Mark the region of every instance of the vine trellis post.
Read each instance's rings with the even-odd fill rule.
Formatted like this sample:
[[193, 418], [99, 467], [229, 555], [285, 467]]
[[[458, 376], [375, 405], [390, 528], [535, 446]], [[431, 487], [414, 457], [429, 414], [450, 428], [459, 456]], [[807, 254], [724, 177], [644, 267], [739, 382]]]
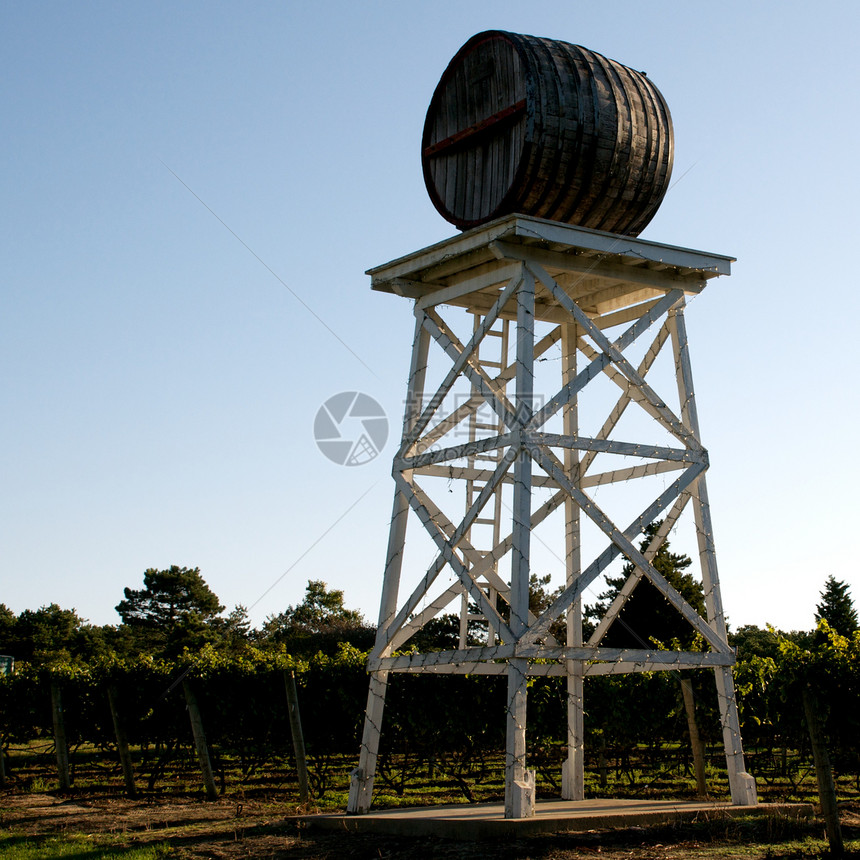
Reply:
[[[359, 765], [352, 775], [348, 811], [361, 814], [370, 808], [388, 679], [392, 672], [506, 675], [505, 816], [520, 819], [534, 814], [535, 775], [526, 762], [526, 704], [528, 678], [555, 674], [566, 678], [568, 753], [563, 767], [562, 798], [577, 801], [584, 796], [584, 679], [591, 675], [709, 668], [715, 675], [732, 801], [736, 806], [756, 804], [755, 782], [745, 769], [731, 668], [736, 658], [727, 640], [705, 475], [709, 459], [700, 439], [684, 314], [686, 297], [698, 294], [713, 277], [730, 274], [731, 258], [513, 214], [370, 271], [373, 288], [402, 296], [414, 302], [415, 332], [401, 444], [393, 460], [395, 491], [376, 643], [368, 662], [370, 682]], [[641, 579], [650, 581], [699, 634], [705, 651], [605, 648], [600, 641]], [[707, 613], [702, 618], [651, 564], [657, 549], [691, 509]], [[536, 530], [557, 511], [564, 524], [558, 542], [564, 588], [537, 617], [528, 610]], [[617, 558], [632, 561], [634, 570], [587, 642], [582, 641], [582, 597]], [[453, 604], [461, 614], [458, 648], [422, 653], [408, 650], [410, 637]], [[597, 487], [644, 485], [647, 501], [633, 515], [610, 513], [594, 500]], [[598, 380], [616, 392], [596, 433], [585, 434], [579, 417]], [[407, 521], [415, 518], [431, 541], [434, 557], [428, 568], [407, 565]], [[660, 435], [660, 443], [617, 439], [618, 426], [629, 411]], [[552, 391], [536, 390], [536, 366], [557, 346], [561, 351], [560, 373]], [[648, 376], [664, 351], [671, 354], [672, 394], [653, 388]], [[469, 337], [456, 335], [458, 308], [474, 315]], [[637, 541], [655, 519], [663, 522], [645, 551]], [[599, 537], [593, 559], [586, 554], [585, 524]], [[458, 514], [450, 513], [451, 499], [463, 498]], [[492, 342], [503, 344], [500, 354], [489, 355]]]

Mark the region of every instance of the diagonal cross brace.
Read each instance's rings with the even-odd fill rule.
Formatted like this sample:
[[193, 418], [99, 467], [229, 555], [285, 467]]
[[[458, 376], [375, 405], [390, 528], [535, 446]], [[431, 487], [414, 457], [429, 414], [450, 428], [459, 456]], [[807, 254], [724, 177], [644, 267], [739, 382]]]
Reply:
[[[623, 375], [638, 389], [655, 411], [666, 428], [687, 446], [698, 451], [702, 446], [686, 426], [676, 417], [621, 352], [630, 342], [682, 299], [684, 295], [681, 290], [669, 291], [661, 301], [645, 314], [618, 339], [617, 345], [613, 344], [593, 322], [549, 275], [539, 264], [531, 263], [529, 268], [559, 303], [582, 327], [600, 349], [618, 368]], [[555, 403], [556, 397], [533, 420], [531, 427], [537, 427], [544, 423], [552, 413], [544, 415], [550, 405]], [[644, 326], [635, 336], [633, 331], [640, 326]], [[563, 404], [555, 404], [556, 411]]]
[[[378, 643], [373, 652], [374, 656], [383, 656], [393, 647], [392, 642], [398, 632], [407, 621], [440, 572], [450, 560], [443, 551], [434, 561], [417, 587], [390, 624], [377, 637]], [[452, 550], [458, 546], [517, 455], [515, 449], [510, 448], [503, 459], [499, 463], [490, 479], [467, 512], [460, 524], [446, 540], [446, 544]], [[415, 488], [401, 476], [397, 476], [410, 488], [410, 499], [415, 498], [433, 522], [434, 529], [439, 529], [425, 503], [418, 499]], [[471, 575], [468, 580], [473, 581]]]
[[[503, 308], [522, 280], [521, 272], [519, 276], [511, 279], [460, 354], [455, 361], [442, 383], [404, 439], [398, 455], [403, 456], [411, 449], [421, 432], [425, 428], [466, 365], [470, 360], [488, 332], [492, 328]], [[416, 311], [416, 315], [421, 314], [422, 321], [427, 316], [422, 311]]]
[[[597, 438], [608, 439], [610, 434], [620, 421], [631, 401], [630, 389], [634, 387], [625, 382], [625, 388], [598, 433]], [[644, 378], [650, 370], [654, 362], [662, 350], [669, 336], [669, 331], [665, 322], [660, 328], [637, 369], [640, 375]], [[598, 452], [590, 451], [583, 456], [580, 465], [581, 474], [585, 475]], [[588, 358], [593, 358], [596, 352], [589, 347], [585, 350], [586, 344], [577, 339], [578, 346]]]
[[394, 477], [399, 489], [405, 496], [444, 558], [451, 567], [486, 618], [491, 619], [496, 623], [499, 634], [507, 643], [515, 640], [508, 625], [472, 577], [469, 571], [456, 554], [444, 533], [434, 521], [428, 510], [417, 497], [408, 481], [400, 473], [395, 473]]
[[459, 460], [474, 454], [505, 447], [515, 444], [517, 437], [516, 433], [508, 433], [500, 436], [489, 437], [468, 442], [456, 446], [428, 451], [408, 458], [395, 458], [393, 465], [393, 472], [415, 470], [425, 466], [453, 460]]
[[[621, 611], [638, 583], [644, 574], [638, 568], [634, 569], [611, 604], [607, 609], [588, 641], [588, 645], [593, 646], [598, 645], [612, 623]], [[643, 553], [649, 562], [654, 558], [662, 545], [669, 532], [679, 519], [691, 497], [690, 493], [686, 492], [679, 496], [654, 537]]]
[[544, 470], [553, 473], [553, 477], [611, 540], [610, 546], [548, 607], [523, 638], [523, 643], [532, 643], [544, 637], [553, 621], [562, 614], [596, 577], [623, 551], [632, 562], [641, 568], [656, 586], [703, 636], [716, 651], [726, 651], [728, 646], [710, 626], [683, 600], [666, 580], [652, 567], [629, 541], [638, 534], [690, 485], [706, 468], [704, 464], [693, 464], [649, 506], [625, 531], [621, 532], [597, 506], [570, 482], [559, 467], [537, 447], [530, 451]]
[[[422, 446], [426, 449], [443, 437], [473, 412], [477, 410], [484, 401], [483, 397], [477, 395], [470, 398], [467, 402], [462, 404], [429, 430], [420, 440]], [[536, 360], [553, 346], [561, 337], [560, 326], [556, 326], [553, 330], [546, 335], [535, 345], [534, 356]], [[514, 378], [516, 363], [511, 363], [501, 370], [491, 381], [496, 388], [504, 390], [505, 386]]]
[[[553, 475], [563, 489], [571, 495], [580, 507], [625, 555], [632, 562], [646, 575], [653, 584], [706, 640], [716, 651], [725, 651], [729, 648], [724, 640], [684, 599], [631, 542], [625, 533], [620, 532], [617, 528], [598, 506], [568, 480], [559, 464], [542, 449], [537, 448], [529, 450], [544, 470]], [[706, 464], [702, 463], [697, 466], [693, 466], [672, 485], [679, 487], [676, 495], [697, 478], [706, 468]]]
[[[468, 359], [463, 366], [462, 372], [480, 393], [500, 419], [510, 428], [514, 428], [518, 423], [511, 404], [501, 391], [495, 391], [493, 381], [482, 368], [474, 366]], [[423, 325], [454, 362], [466, 351], [459, 340], [440, 316], [435, 311], [427, 310]]]
[[[628, 347], [683, 298], [683, 292], [671, 291], [646, 311], [625, 331], [611, 345], [605, 336], [563, 290], [541, 269], [544, 275], [553, 285], [547, 286], [564, 309], [590, 334], [595, 330], [599, 333], [601, 340], [619, 353]], [[604, 349], [604, 352], [593, 356], [590, 364], [535, 415], [531, 426], [538, 427], [542, 425], [592, 378], [596, 375], [595, 365], [599, 365], [598, 370], [602, 370], [610, 364], [612, 354]], [[581, 383], [578, 379], [584, 375], [588, 376]], [[582, 319], [589, 325], [582, 325]]]

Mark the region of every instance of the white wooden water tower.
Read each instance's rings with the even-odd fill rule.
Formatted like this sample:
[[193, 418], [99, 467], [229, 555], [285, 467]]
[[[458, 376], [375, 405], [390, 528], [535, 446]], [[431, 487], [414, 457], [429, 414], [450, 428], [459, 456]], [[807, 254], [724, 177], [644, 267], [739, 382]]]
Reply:
[[[736, 658], [727, 640], [705, 477], [709, 461], [699, 431], [684, 315], [685, 302], [718, 276], [730, 275], [731, 258], [637, 239], [666, 194], [672, 167], [672, 125], [663, 97], [646, 76], [577, 45], [491, 30], [471, 38], [449, 64], [433, 96], [426, 120], [422, 152], [426, 184], [437, 210], [465, 232], [370, 271], [373, 288], [407, 298], [414, 304], [415, 331], [401, 444], [393, 460], [395, 494], [375, 648], [369, 658], [370, 685], [359, 766], [352, 774], [348, 811], [361, 814], [370, 808], [387, 684], [392, 672], [504, 675], [507, 679], [505, 817], [522, 818], [534, 815], [535, 779], [526, 762], [526, 683], [534, 675], [566, 678], [568, 749], [561, 782], [563, 799], [583, 799], [583, 679], [600, 674], [702, 668], [715, 674], [732, 801], [736, 806], [756, 804], [755, 781], [745, 770], [731, 668]], [[700, 636], [702, 651], [681, 651], [645, 643], [638, 649], [605, 648], [600, 641], [642, 578], [652, 583]], [[696, 541], [707, 614], [700, 616], [650, 563], [670, 532], [688, 520]], [[633, 562], [635, 570], [587, 642], [582, 637], [583, 594], [620, 558]], [[458, 648], [444, 651], [409, 651], [409, 638], [432, 619], [453, 610], [461, 616]], [[539, 557], [542, 572], [552, 566], [564, 588], [538, 617], [529, 612], [529, 580]], [[636, 547], [647, 527], [659, 519], [662, 524], [644, 552]], [[406, 541], [409, 519], [419, 529]]]

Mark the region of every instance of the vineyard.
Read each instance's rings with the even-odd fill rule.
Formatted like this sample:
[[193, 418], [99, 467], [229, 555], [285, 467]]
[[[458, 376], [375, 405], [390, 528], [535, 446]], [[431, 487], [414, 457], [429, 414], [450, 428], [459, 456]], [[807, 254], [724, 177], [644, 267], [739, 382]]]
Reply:
[[[35, 792], [58, 789], [136, 794], [200, 796], [207, 787], [192, 726], [196, 711], [217, 794], [275, 797], [298, 806], [297, 776], [288, 712], [288, 683], [295, 678], [307, 757], [311, 798], [316, 808], [342, 808], [357, 755], [367, 686], [365, 653], [343, 642], [334, 653], [298, 658], [281, 649], [248, 648], [230, 657], [209, 646], [174, 660], [145, 657], [37, 667], [26, 665], [0, 680], [0, 720], [6, 786]], [[772, 656], [742, 652], [736, 670], [748, 769], [755, 775], [762, 800], [809, 799], [815, 792], [815, 777], [802, 704], [803, 689], [814, 694], [826, 732], [840, 801], [860, 797], [860, 634], [848, 640], [824, 627], [804, 647], [783, 637]], [[495, 800], [503, 796], [504, 679], [473, 676], [402, 676], [393, 678], [386, 710], [375, 798], [377, 805]], [[688, 728], [678, 672], [586, 679], [586, 789], [589, 796], [692, 797], [696, 792]], [[538, 772], [538, 797], [558, 796], [566, 732], [564, 688], [557, 678], [537, 678], [529, 688], [529, 762]], [[699, 732], [704, 741], [709, 795], [725, 800], [727, 789], [713, 682], [705, 672], [691, 675]]]

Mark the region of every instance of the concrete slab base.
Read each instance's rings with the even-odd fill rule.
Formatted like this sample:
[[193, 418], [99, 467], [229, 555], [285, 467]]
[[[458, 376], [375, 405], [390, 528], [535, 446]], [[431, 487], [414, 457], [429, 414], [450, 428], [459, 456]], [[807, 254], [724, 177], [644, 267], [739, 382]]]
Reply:
[[505, 819], [503, 804], [466, 804], [375, 810], [363, 815], [329, 814], [297, 817], [292, 820], [308, 828], [346, 832], [383, 834], [397, 836], [431, 836], [461, 840], [474, 840], [498, 838], [518, 838], [542, 834], [619, 828], [663, 824], [728, 816], [751, 815], [785, 815], [795, 818], [807, 818], [813, 815], [812, 804], [760, 804], [756, 806], [734, 806], [725, 803], [678, 801], [591, 799], [582, 801], [540, 801], [536, 804], [534, 817], [522, 819]]

